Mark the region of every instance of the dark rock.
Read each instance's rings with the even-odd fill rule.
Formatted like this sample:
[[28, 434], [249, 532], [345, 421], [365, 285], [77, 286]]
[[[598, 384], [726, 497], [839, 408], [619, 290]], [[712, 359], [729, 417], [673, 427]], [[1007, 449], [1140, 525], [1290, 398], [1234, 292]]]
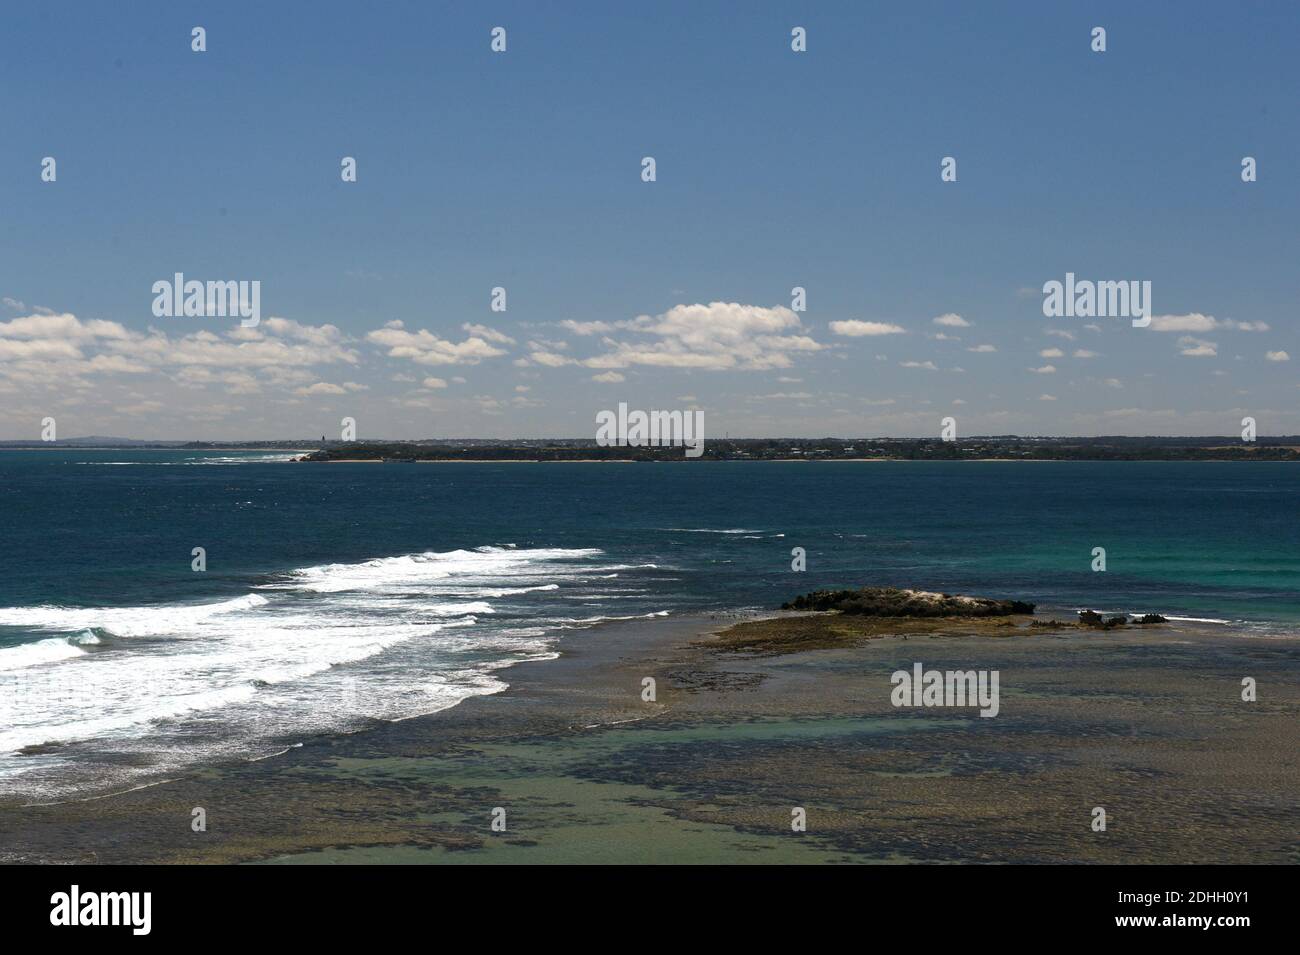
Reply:
[[1144, 615], [1134, 622], [1141, 624], [1148, 624], [1167, 623], [1169, 619], [1159, 614], [1149, 613]]
[[1128, 621], [1127, 615], [1120, 615], [1104, 618], [1096, 612], [1091, 610], [1080, 610], [1079, 615], [1079, 623], [1083, 626], [1104, 629], [1111, 629], [1127, 625]]
[[1034, 604], [1020, 601], [944, 594], [899, 588], [866, 587], [856, 590], [820, 590], [799, 597], [781, 606], [787, 610], [838, 611], [844, 614], [885, 617], [987, 617], [1034, 613]]

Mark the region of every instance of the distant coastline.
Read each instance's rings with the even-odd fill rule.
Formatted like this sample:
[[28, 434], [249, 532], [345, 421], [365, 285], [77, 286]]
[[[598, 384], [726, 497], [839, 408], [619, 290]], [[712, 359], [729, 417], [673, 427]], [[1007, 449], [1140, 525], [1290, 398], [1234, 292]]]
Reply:
[[615, 463], [689, 461], [829, 461], [852, 462], [914, 461], [1101, 461], [1300, 462], [1300, 436], [1261, 437], [1249, 443], [1226, 436], [1180, 437], [1153, 436], [1032, 437], [1010, 436], [979, 436], [955, 440], [903, 438], [724, 438], [705, 441], [701, 456], [688, 458], [680, 446], [603, 446], [588, 438], [526, 439], [433, 439], [402, 441], [314, 442], [300, 439], [220, 442], [144, 441], [109, 438], [76, 438], [58, 442], [0, 441], [0, 451], [38, 450], [59, 451], [275, 452], [290, 455], [293, 462], [326, 463], [499, 463], [516, 462]]
[[380, 461], [390, 463], [470, 462], [564, 462], [575, 463], [701, 461], [830, 461], [853, 462], [912, 461], [1268, 461], [1285, 462], [1300, 461], [1300, 437], [1263, 438], [1250, 444], [1218, 436], [1199, 438], [1021, 438], [1013, 436], [946, 441], [935, 439], [730, 439], [706, 441], [700, 457], [688, 458], [681, 447], [600, 446], [589, 440], [470, 442], [445, 441], [329, 443], [297, 459], [304, 462], [347, 462]]

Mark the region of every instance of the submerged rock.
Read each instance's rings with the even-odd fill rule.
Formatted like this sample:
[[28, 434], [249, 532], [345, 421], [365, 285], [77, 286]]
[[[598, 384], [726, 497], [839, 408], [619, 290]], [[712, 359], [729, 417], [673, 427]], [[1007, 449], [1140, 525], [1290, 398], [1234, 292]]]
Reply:
[[887, 587], [864, 587], [856, 590], [821, 590], [800, 596], [781, 606], [787, 610], [838, 611], [844, 614], [885, 617], [986, 617], [1034, 613], [1033, 603]]

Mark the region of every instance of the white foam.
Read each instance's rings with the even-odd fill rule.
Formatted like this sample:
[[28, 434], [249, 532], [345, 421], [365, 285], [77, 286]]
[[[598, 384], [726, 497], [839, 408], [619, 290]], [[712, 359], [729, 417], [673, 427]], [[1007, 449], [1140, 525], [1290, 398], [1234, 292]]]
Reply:
[[[553, 657], [558, 632], [636, 616], [573, 616], [573, 600], [598, 602], [635, 591], [610, 586], [618, 571], [653, 566], [612, 564], [595, 548], [480, 547], [311, 566], [284, 574], [249, 594], [220, 601], [98, 608], [46, 606], [0, 608], [0, 624], [58, 636], [0, 650], [0, 793], [56, 792], [81, 770], [81, 753], [116, 753], [124, 757], [94, 764], [99, 783], [107, 772], [120, 784], [196, 761], [254, 756], [283, 749], [285, 736], [358, 728], [370, 719], [401, 719], [454, 705], [469, 696], [500, 691], [506, 684], [490, 673], [521, 660]], [[61, 747], [16, 758], [13, 751], [45, 742]]]
[[706, 533], [730, 535], [751, 534], [759, 534], [764, 532], [759, 530], [738, 528], [738, 529], [683, 528], [659, 528], [659, 530], [675, 532]]
[[0, 649], [0, 671], [8, 671], [55, 662], [85, 655], [86, 651], [63, 638], [49, 638], [30, 643]]
[[292, 572], [286, 580], [267, 586], [281, 588], [299, 588], [320, 593], [333, 593], [354, 590], [390, 590], [400, 587], [458, 578], [458, 585], [463, 586], [466, 579], [491, 580], [522, 577], [545, 573], [541, 566], [553, 562], [578, 561], [601, 554], [597, 549], [526, 549], [484, 547], [473, 550], [459, 550], [447, 552], [430, 552], [375, 559], [358, 563], [317, 565]]
[[170, 634], [181, 635], [185, 629], [217, 615], [252, 609], [265, 604], [267, 599], [255, 593], [210, 604], [180, 604], [146, 607], [104, 608], [73, 608], [46, 606], [0, 608], [0, 625], [17, 626], [39, 631], [71, 632], [100, 629], [121, 637], [166, 635]]

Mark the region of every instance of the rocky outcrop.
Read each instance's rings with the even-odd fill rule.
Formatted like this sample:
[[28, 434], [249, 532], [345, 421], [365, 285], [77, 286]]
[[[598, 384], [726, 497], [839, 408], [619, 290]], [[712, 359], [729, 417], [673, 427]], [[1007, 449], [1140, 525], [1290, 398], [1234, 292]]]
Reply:
[[799, 597], [782, 605], [782, 610], [837, 611], [849, 615], [914, 618], [943, 617], [989, 617], [1033, 613], [1035, 604], [1025, 602], [884, 587], [866, 587], [855, 590], [820, 590]]
[[1090, 610], [1080, 610], [1079, 615], [1079, 624], [1086, 627], [1109, 629], [1128, 625], [1130, 622], [1138, 625], [1168, 623], [1167, 618], [1159, 614], [1146, 614], [1130, 621], [1129, 616], [1125, 614], [1105, 618], [1097, 612]]

